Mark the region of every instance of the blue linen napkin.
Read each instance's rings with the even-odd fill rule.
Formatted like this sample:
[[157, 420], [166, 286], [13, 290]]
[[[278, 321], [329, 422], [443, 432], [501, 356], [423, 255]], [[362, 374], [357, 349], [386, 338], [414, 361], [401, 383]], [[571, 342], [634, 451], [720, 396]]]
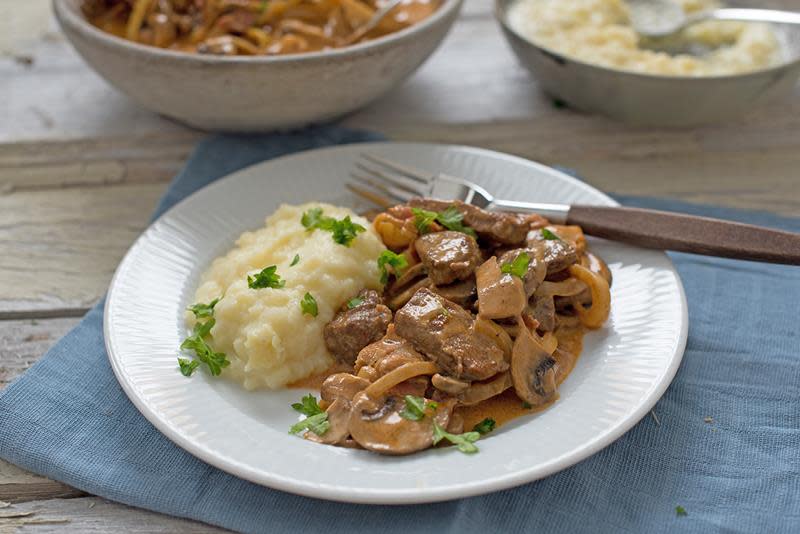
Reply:
[[[611, 446], [573, 467], [541, 481], [490, 495], [436, 504], [407, 507], [347, 505], [291, 495], [243, 481], [206, 464], [175, 446], [145, 420], [122, 392], [110, 368], [102, 340], [102, 302], [32, 368], [0, 394], [0, 457], [27, 469], [115, 501], [246, 532], [392, 532], [435, 531], [439, 533], [532, 532], [575, 533], [586, 532], [799, 532], [800, 526], [800, 360], [797, 304], [800, 300], [800, 268], [673, 254], [687, 292], [691, 322], [687, 352], [676, 378], [655, 409], [661, 424], [649, 415]], [[201, 143], [160, 203], [156, 216], [193, 191], [238, 168], [282, 154], [332, 144], [373, 140], [370, 134], [328, 127], [280, 135], [211, 137]], [[800, 219], [652, 199], [621, 197], [624, 204], [702, 214], [800, 231]], [[682, 506], [688, 515], [678, 516], [676, 506]]]

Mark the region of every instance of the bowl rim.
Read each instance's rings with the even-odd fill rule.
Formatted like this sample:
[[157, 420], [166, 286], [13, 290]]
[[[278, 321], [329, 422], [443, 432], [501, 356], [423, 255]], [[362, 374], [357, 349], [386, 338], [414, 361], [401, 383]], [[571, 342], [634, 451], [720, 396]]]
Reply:
[[209, 64], [244, 64], [277, 63], [310, 62], [352, 56], [378, 49], [385, 49], [405, 40], [415, 34], [423, 32], [458, 12], [464, 0], [444, 0], [433, 14], [420, 22], [378, 38], [340, 48], [318, 51], [278, 55], [269, 55], [247, 56], [243, 55], [227, 56], [195, 53], [171, 50], [143, 44], [125, 39], [104, 31], [94, 26], [80, 12], [79, 4], [84, 0], [52, 0], [52, 7], [56, 17], [62, 27], [67, 26], [93, 41], [101, 41], [110, 46], [142, 55], [160, 57], [171, 60]]
[[676, 82], [684, 83], [689, 82], [708, 82], [734, 80], [780, 73], [800, 65], [800, 56], [793, 59], [786, 60], [776, 65], [742, 73], [734, 74], [699, 76], [655, 74], [613, 68], [587, 62], [572, 56], [568, 56], [562, 53], [535, 42], [516, 31], [507, 21], [507, 10], [509, 5], [522, 0], [494, 0], [494, 15], [503, 30], [524, 42], [533, 48], [558, 58], [564, 61], [573, 63], [603, 72], [631, 76], [646, 80]]

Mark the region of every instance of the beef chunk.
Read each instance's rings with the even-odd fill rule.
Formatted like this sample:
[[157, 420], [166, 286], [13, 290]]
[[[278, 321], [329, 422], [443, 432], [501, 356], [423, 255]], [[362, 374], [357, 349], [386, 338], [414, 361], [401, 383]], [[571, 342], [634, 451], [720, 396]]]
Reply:
[[357, 296], [363, 301], [351, 309], [345, 304], [331, 321], [325, 326], [323, 334], [327, 348], [336, 359], [344, 363], [353, 364], [359, 352], [369, 344], [379, 340], [383, 337], [392, 318], [392, 311], [382, 303], [380, 295], [372, 290], [362, 290]]
[[528, 244], [528, 249], [538, 256], [542, 258], [547, 267], [547, 276], [563, 271], [571, 265], [577, 262], [578, 258], [576, 249], [572, 244], [567, 241], [559, 240], [529, 239]]
[[460, 280], [469, 279], [481, 261], [480, 250], [476, 242], [472, 237], [460, 232], [447, 231], [425, 234], [415, 241], [415, 248], [420, 257], [422, 263], [425, 267], [432, 282], [437, 285], [445, 285]]
[[475, 333], [473, 316], [462, 308], [427, 289], [420, 289], [407, 304], [397, 311], [395, 319], [395, 326], [397, 334], [411, 342], [416, 349], [438, 364], [447, 375], [464, 380], [483, 380], [507, 369], [508, 365], [505, 361], [503, 351], [488, 339]]
[[537, 214], [523, 214], [507, 212], [492, 212], [458, 201], [442, 201], [425, 198], [416, 198], [409, 202], [409, 206], [421, 208], [431, 211], [441, 212], [452, 206], [462, 213], [464, 224], [474, 229], [480, 236], [499, 243], [511, 245], [520, 245], [525, 243], [526, 236], [531, 227], [543, 227], [547, 221]]
[[476, 283], [474, 279], [467, 280], [448, 285], [438, 286], [434, 286], [429, 288], [435, 293], [452, 302], [453, 302], [466, 309], [471, 308], [477, 296], [477, 292]]

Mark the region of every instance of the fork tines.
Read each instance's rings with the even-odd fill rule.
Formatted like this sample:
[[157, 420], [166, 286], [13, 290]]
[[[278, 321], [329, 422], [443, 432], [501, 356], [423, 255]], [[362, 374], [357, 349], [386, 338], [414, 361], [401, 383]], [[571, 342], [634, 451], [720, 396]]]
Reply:
[[349, 174], [358, 184], [348, 183], [347, 187], [356, 194], [374, 203], [384, 206], [390, 205], [400, 202], [408, 202], [412, 197], [428, 196], [432, 188], [432, 182], [435, 177], [408, 166], [403, 165], [369, 154], [361, 154], [362, 161], [356, 162], [355, 169]]

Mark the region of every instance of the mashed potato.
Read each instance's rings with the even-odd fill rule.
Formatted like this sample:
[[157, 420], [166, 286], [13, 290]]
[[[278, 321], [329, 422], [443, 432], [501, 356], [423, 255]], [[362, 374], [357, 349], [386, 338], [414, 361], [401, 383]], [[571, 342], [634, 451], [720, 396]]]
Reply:
[[[195, 295], [195, 302], [206, 303], [224, 294], [213, 310], [217, 322], [211, 331], [211, 344], [215, 350], [225, 352], [231, 363], [222, 374], [241, 382], [247, 389], [276, 388], [327, 369], [333, 363], [323, 341], [323, 329], [344, 302], [364, 288], [380, 289], [379, 276], [376, 260], [385, 247], [369, 223], [349, 210], [325, 204], [314, 203], [298, 206], [283, 205], [266, 220], [266, 226], [259, 230], [242, 234], [233, 250], [215, 260], [203, 276]], [[319, 230], [309, 232], [300, 224], [303, 212], [314, 207], [322, 207], [325, 215], [340, 219], [347, 215], [367, 229], [356, 237], [349, 247], [335, 243], [330, 232]], [[283, 288], [252, 289], [248, 287], [247, 276], [271, 265], [277, 265], [277, 273], [287, 282]], [[300, 302], [307, 291], [317, 300], [318, 317], [302, 314]], [[300, 256], [299, 264], [289, 266], [296, 254]], [[187, 314], [187, 322], [192, 323], [191, 314]]]
[[[678, 37], [681, 42], [699, 45], [710, 50], [708, 54], [697, 56], [685, 54], [673, 55], [640, 48], [638, 35], [630, 25], [624, 0], [519, 0], [509, 9], [508, 22], [514, 30], [537, 44], [581, 61], [617, 69], [650, 74], [680, 76], [708, 76], [727, 75], [759, 70], [780, 62], [780, 45], [769, 24], [710, 21], [691, 26]], [[676, 0], [688, 14], [718, 6], [713, 0]]]

